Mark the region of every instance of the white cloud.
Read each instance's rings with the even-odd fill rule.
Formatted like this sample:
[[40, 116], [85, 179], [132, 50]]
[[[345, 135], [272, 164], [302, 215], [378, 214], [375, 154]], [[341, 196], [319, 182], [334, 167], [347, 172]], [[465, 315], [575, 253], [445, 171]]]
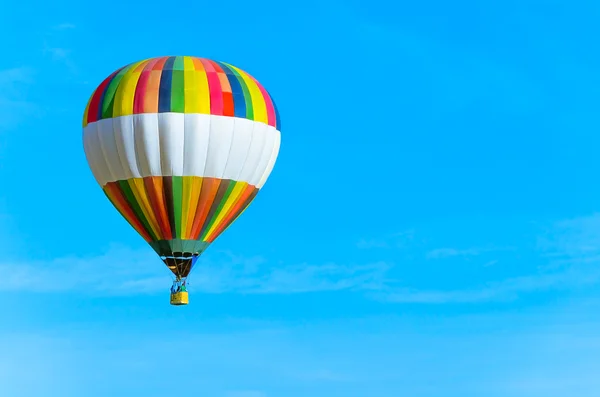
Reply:
[[72, 50], [62, 47], [51, 46], [45, 41], [43, 49], [43, 53], [49, 55], [52, 61], [56, 62], [61, 63], [66, 67], [69, 72], [73, 73], [77, 73], [78, 70], [72, 58]]
[[66, 30], [75, 29], [76, 27], [77, 26], [71, 23], [60, 23], [62, 24], [55, 25], [53, 28], [57, 30]]
[[19, 67], [15, 68], [0, 70], [0, 117], [3, 121], [0, 125], [0, 129], [9, 129], [14, 127], [25, 118], [35, 113], [38, 109], [36, 105], [27, 98], [27, 92], [34, 82], [35, 71], [31, 68], [27, 67]]
[[70, 48], [69, 42], [71, 41], [73, 34], [72, 30], [73, 30], [77, 27], [71, 23], [63, 23], [52, 27], [52, 29], [46, 33], [43, 43], [42, 52], [50, 57], [53, 62], [64, 65], [69, 73], [73, 74], [77, 74], [79, 71], [73, 58], [73, 52]]
[[45, 47], [44, 50], [45, 52], [49, 53], [54, 61], [63, 61], [67, 60], [71, 51], [67, 49], [61, 48]]
[[548, 228], [543, 234], [539, 236], [537, 243], [537, 248], [550, 257], [575, 258], [585, 258], [600, 253], [600, 214], [596, 213], [589, 216], [572, 219], [564, 220], [557, 223]]
[[[147, 312], [132, 310], [129, 318], [78, 318], [39, 332], [0, 333], [0, 382], [6, 395], [18, 397], [68, 395], [119, 396], [123, 395], [163, 396], [173, 390], [173, 379], [180, 379], [186, 393], [225, 397], [316, 396], [380, 397], [419, 396], [562, 397], [569, 394], [569, 386], [580, 397], [595, 397], [599, 386], [600, 344], [597, 305], [589, 307], [585, 315], [569, 316], [581, 306], [557, 305], [544, 314], [530, 312], [459, 316], [444, 315], [435, 317], [405, 314], [401, 317], [339, 318], [293, 325], [261, 323], [248, 327], [229, 320], [223, 323], [207, 322], [194, 316], [186, 317], [186, 327], [177, 326], [177, 334], [165, 335], [165, 328], [156, 329], [157, 319], [164, 324], [179, 317], [158, 312], [150, 319]], [[176, 376], [163, 376], [172, 372], [177, 362]]]
[[483, 250], [475, 248], [465, 249], [461, 249], [463, 250], [452, 248], [442, 248], [440, 249], [436, 249], [431, 251], [426, 254], [426, 257], [430, 259], [435, 259], [451, 257], [456, 256], [474, 256], [479, 255]]
[[455, 257], [472, 257], [481, 255], [487, 253], [497, 252], [504, 251], [511, 251], [515, 249], [512, 247], [491, 247], [473, 247], [464, 249], [450, 248], [441, 248], [432, 250], [426, 253], [426, 258], [431, 259], [441, 259]]
[[[159, 259], [150, 249], [135, 251], [122, 247], [114, 247], [104, 255], [90, 258], [80, 257], [68, 257], [56, 259], [48, 262], [8, 263], [0, 264], [0, 273], [7, 275], [0, 279], [0, 290], [9, 291], [17, 291], [25, 288], [30, 291], [46, 293], [67, 291], [88, 292], [96, 294], [151, 294], [161, 291], [166, 291], [170, 286], [169, 272]], [[364, 265], [339, 265], [338, 264], [271, 266], [261, 257], [246, 258], [227, 252], [213, 253], [215, 259], [201, 257], [190, 278], [190, 289], [207, 293], [217, 293], [232, 292], [262, 294], [274, 293], [278, 294], [346, 290], [376, 290], [382, 288], [389, 265], [383, 262]]]
[[268, 397], [266, 396], [268, 395], [263, 392], [259, 391], [253, 391], [250, 390], [246, 391], [232, 391], [227, 393], [225, 397]]
[[407, 230], [399, 232], [390, 235], [378, 238], [363, 238], [358, 241], [356, 245], [358, 249], [366, 249], [389, 248], [393, 247], [403, 249], [401, 248], [406, 248], [414, 242], [415, 236], [415, 230]]
[[390, 246], [389, 245], [386, 241], [382, 240], [372, 239], [360, 239], [357, 243], [357, 247], [360, 249], [384, 248], [388, 248]]
[[5, 94], [7, 90], [12, 94], [16, 93], [17, 87], [14, 85], [20, 83], [31, 84], [35, 81], [33, 80], [34, 70], [29, 67], [19, 67], [15, 68], [7, 69], [0, 71], [0, 87]]
[[[290, 265], [274, 264], [260, 256], [248, 258], [225, 251], [211, 253], [200, 259], [190, 279], [190, 289], [207, 293], [286, 294], [326, 291], [359, 291], [374, 299], [400, 303], [442, 304], [449, 303], [471, 303], [515, 300], [526, 294], [552, 290], [556, 291], [585, 288], [600, 283], [600, 253], [586, 248], [598, 240], [598, 232], [590, 224], [589, 218], [557, 224], [555, 230], [561, 236], [551, 250], [553, 256], [548, 257], [544, 266], [529, 266], [527, 273], [493, 281], [483, 281], [466, 288], [428, 289], [426, 284], [417, 289], [392, 277], [393, 263], [384, 261], [364, 264], [340, 264], [336, 263], [314, 264], [307, 263]], [[114, 247], [105, 254], [94, 258], [71, 257], [61, 258], [49, 262], [11, 263], [0, 263], [0, 272], [8, 275], [0, 279], [0, 290], [15, 291], [22, 289], [46, 293], [72, 291], [106, 295], [119, 295], [152, 294], [168, 290], [170, 283], [170, 273], [150, 249], [136, 251], [121, 247]], [[430, 252], [430, 258], [457, 255], [474, 255], [483, 249], [459, 250], [446, 249]], [[496, 262], [489, 260], [479, 268], [481, 272], [489, 272], [487, 264]], [[565, 225], [569, 225], [570, 234], [564, 233]], [[546, 244], [544, 253], [550, 251], [550, 244]]]
[[510, 278], [499, 282], [489, 283], [480, 288], [457, 290], [418, 290], [402, 289], [383, 294], [379, 294], [377, 298], [398, 303], [426, 303], [430, 304], [451, 303], [474, 303], [488, 301], [500, 301], [515, 300], [525, 293], [554, 289], [567, 289], [600, 283], [600, 269], [589, 271], [573, 267], [565, 271], [553, 273], [539, 274]]
[[[523, 294], [541, 291], [579, 289], [600, 284], [600, 215], [593, 216], [558, 222], [547, 229], [537, 242], [537, 249], [528, 254], [539, 257], [541, 253], [547, 254], [544, 265], [538, 266], [533, 273], [508, 278], [465, 289], [429, 290], [425, 289], [417, 290], [409, 288], [392, 289], [375, 295], [379, 299], [401, 303], [424, 303], [431, 304], [454, 303], [474, 303], [490, 301], [503, 301], [519, 299]], [[477, 255], [485, 251], [495, 251], [495, 249], [482, 249], [474, 248], [465, 250], [451, 249], [440, 249], [428, 252], [427, 258], [445, 258], [455, 256], [470, 256]], [[484, 268], [496, 262], [492, 261], [483, 265]], [[526, 252], [529, 248], [525, 246], [519, 249]]]

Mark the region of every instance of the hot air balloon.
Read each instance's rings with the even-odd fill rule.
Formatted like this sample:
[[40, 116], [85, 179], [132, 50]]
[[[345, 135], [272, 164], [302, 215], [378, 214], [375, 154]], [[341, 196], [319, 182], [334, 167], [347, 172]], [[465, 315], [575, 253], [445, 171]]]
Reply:
[[175, 276], [171, 292], [171, 305], [185, 305], [189, 302], [186, 281], [198, 258], [216, 238], [240, 216], [264, 185], [274, 166], [280, 147], [280, 118], [272, 97], [259, 82], [247, 73], [227, 63], [189, 56], [170, 56], [147, 59], [118, 69], [104, 80], [91, 95], [83, 116], [83, 139], [85, 154], [92, 173], [111, 203], [156, 252]]

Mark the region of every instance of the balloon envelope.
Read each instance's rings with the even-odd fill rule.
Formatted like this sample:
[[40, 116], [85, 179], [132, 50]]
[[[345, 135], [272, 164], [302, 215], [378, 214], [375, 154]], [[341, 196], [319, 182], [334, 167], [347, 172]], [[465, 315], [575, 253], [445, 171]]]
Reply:
[[274, 101], [261, 84], [244, 71], [226, 63], [188, 56], [172, 56], [148, 59], [128, 65], [114, 72], [100, 84], [89, 99], [83, 118], [83, 138], [85, 154], [94, 177], [116, 209], [152, 247], [178, 277], [186, 277], [198, 256], [244, 211], [265, 183], [274, 166], [280, 148], [280, 120]]

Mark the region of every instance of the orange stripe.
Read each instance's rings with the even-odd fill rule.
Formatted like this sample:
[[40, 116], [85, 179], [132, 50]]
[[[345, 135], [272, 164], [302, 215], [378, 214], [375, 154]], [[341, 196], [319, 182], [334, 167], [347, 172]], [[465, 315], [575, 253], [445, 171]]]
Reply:
[[232, 89], [229, 81], [225, 73], [219, 72], [217, 72], [217, 75], [219, 78], [221, 85], [222, 92], [226, 92], [231, 93], [232, 91]]
[[184, 233], [183, 239], [193, 239], [192, 231], [193, 227], [200, 196], [202, 190], [203, 178], [201, 177], [191, 177], [191, 184], [189, 205], [187, 214], [186, 229]]
[[143, 178], [146, 191], [154, 214], [157, 219], [161, 233], [164, 239], [168, 240], [172, 239], [172, 235], [169, 220], [163, 198], [163, 194], [162, 177], [146, 177]]
[[149, 72], [146, 88], [144, 95], [144, 113], [158, 113], [159, 88], [162, 71], [160, 70], [153, 70]]
[[204, 178], [201, 191], [198, 205], [191, 234], [192, 239], [197, 240], [208, 215], [209, 211], [217, 193], [221, 180], [214, 178]]
[[199, 58], [195, 57], [192, 58], [196, 72], [197, 71], [204, 71], [205, 73], [205, 69], [204, 66]]
[[137, 66], [133, 72], [134, 73], [141, 73], [147, 65], [151, 60], [152, 59], [148, 59], [144, 61], [143, 61]]
[[144, 106], [143, 113], [158, 113], [159, 89], [160, 81], [162, 73], [167, 57], [161, 57], [152, 67], [151, 71], [149, 73], [146, 89], [144, 93]]

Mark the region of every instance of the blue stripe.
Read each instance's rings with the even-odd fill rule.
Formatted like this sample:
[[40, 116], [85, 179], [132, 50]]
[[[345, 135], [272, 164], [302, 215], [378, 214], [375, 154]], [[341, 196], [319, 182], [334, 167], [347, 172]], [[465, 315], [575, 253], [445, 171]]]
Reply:
[[[227, 68], [236, 78], [238, 83], [242, 89], [243, 103], [244, 103], [245, 111], [242, 117], [250, 119], [250, 109], [252, 112], [252, 120], [254, 120], [254, 110], [252, 104], [252, 100], [251, 96], [250, 91], [243, 79], [239, 74], [239, 73], [229, 66], [224, 64], [222, 65], [227, 67]], [[235, 97], [234, 99], [234, 107], [235, 105]], [[246, 91], [243, 90], [245, 87]]]
[[275, 119], [276, 129], [281, 132], [281, 120], [279, 114], [278, 109], [274, 100], [272, 96], [268, 93], [267, 93], [270, 97], [274, 108], [275, 114]]
[[173, 65], [176, 57], [169, 57], [165, 63], [161, 74], [161, 78], [159, 88], [159, 96], [158, 111], [159, 113], [170, 112], [171, 110], [171, 93], [172, 83]]
[[[112, 82], [119, 74], [124, 69], [131, 65], [126, 65], [128, 66], [123, 67], [115, 72], [114, 76], [108, 82], [104, 88], [104, 89], [101, 95], [98, 103], [97, 116], [97, 121], [102, 120], [103, 118], [102, 110], [105, 97], [108, 88]], [[91, 111], [92, 109], [88, 110]]]

